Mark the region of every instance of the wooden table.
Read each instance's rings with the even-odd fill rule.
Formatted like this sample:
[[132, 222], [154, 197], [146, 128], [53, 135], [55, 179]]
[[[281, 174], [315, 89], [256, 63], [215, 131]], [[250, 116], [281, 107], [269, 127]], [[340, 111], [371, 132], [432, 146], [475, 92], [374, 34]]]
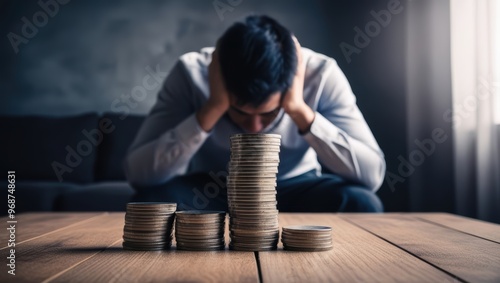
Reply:
[[[5, 265], [10, 248], [6, 247], [9, 235], [4, 228], [1, 234], [1, 255], [3, 262], [0, 273], [0, 282], [216, 282], [500, 282], [500, 225], [488, 223], [443, 213], [421, 214], [280, 214], [280, 226], [296, 224], [315, 224], [333, 226], [334, 249], [326, 252], [293, 252], [281, 250], [266, 252], [240, 252], [227, 250], [215, 252], [190, 252], [173, 250], [156, 252], [126, 251], [121, 248], [124, 213], [29, 213], [17, 215], [15, 256], [16, 264], [15, 276], [6, 273], [10, 269]], [[8, 219], [3, 217], [2, 222], [5, 228]]]

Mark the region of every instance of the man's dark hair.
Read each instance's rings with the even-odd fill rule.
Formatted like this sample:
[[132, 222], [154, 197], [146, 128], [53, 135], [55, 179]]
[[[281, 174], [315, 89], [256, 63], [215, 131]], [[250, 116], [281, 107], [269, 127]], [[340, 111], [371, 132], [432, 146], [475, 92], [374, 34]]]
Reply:
[[220, 38], [217, 46], [221, 71], [227, 90], [238, 98], [237, 104], [242, 105], [250, 104], [256, 107], [267, 101], [271, 94], [279, 91], [282, 95], [291, 85], [297, 68], [297, 57], [295, 44], [290, 31], [268, 16], [248, 16], [245, 21], [233, 24]]

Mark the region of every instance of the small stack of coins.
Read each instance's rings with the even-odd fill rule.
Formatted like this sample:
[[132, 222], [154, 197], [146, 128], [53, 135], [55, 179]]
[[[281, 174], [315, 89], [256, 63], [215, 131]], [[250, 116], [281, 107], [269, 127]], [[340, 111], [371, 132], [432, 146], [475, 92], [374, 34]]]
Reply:
[[176, 208], [176, 203], [144, 202], [133, 202], [127, 204], [125, 218], [125, 222], [123, 240], [123, 248], [129, 250], [161, 250], [170, 248], [172, 241], [172, 231]]
[[276, 196], [276, 175], [278, 171], [281, 135], [271, 134], [237, 134], [230, 137], [231, 143], [231, 157], [227, 182], [228, 203], [230, 219], [229, 225], [231, 241], [230, 248], [235, 250], [258, 251], [276, 249], [279, 238], [278, 214]]
[[325, 251], [329, 250], [333, 248], [332, 239], [332, 231], [331, 227], [325, 226], [288, 226], [282, 228], [282, 242], [285, 250], [300, 251]]
[[175, 233], [177, 250], [196, 250], [200, 251], [215, 250], [220, 250], [225, 248], [225, 222], [226, 212], [222, 211], [176, 211]]

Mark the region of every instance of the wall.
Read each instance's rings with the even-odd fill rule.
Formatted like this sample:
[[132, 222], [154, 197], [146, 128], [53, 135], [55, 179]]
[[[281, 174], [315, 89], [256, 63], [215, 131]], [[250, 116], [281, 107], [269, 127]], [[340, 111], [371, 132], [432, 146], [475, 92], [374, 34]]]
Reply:
[[[34, 114], [65, 115], [90, 111], [110, 111], [115, 100], [120, 99], [122, 94], [128, 95], [136, 85], [142, 85], [142, 78], [148, 74], [146, 67], [167, 72], [181, 54], [208, 46], [212, 46], [223, 31], [234, 21], [253, 11], [267, 11], [299, 33], [304, 34], [301, 38], [306, 46], [324, 51], [330, 41], [328, 37], [306, 31], [319, 30], [326, 25], [315, 16], [321, 13], [319, 6], [301, 1], [290, 4], [285, 1], [273, 1], [271, 5], [265, 1], [244, 1], [231, 12], [224, 13], [221, 21], [211, 1], [137, 1], [125, 0], [103, 1], [85, 1], [74, 0], [60, 7], [59, 11], [27, 42], [19, 45], [19, 53], [15, 53], [6, 35], [10, 32], [22, 35], [22, 18], [26, 16], [31, 22], [36, 11], [43, 11], [36, 1], [23, 1], [31, 4], [24, 4], [19, 1], [7, 1], [2, 8], [2, 24], [0, 93], [7, 95], [8, 103], [1, 103], [0, 114]], [[157, 89], [152, 89], [143, 101], [131, 109], [133, 113], [147, 113], [154, 103]]]

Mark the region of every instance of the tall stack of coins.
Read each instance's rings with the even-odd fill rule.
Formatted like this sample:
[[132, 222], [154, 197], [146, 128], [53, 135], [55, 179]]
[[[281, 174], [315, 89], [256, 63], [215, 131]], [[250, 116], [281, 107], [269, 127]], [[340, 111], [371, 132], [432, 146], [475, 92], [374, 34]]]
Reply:
[[176, 203], [137, 202], [132, 202], [127, 204], [125, 218], [125, 222], [123, 240], [123, 248], [130, 250], [161, 250], [170, 248], [172, 240], [172, 231], [176, 208]]
[[175, 232], [177, 250], [193, 250], [197, 251], [220, 250], [225, 248], [225, 225], [226, 211], [204, 211], [195, 210], [191, 211], [180, 211], [176, 212]]
[[283, 227], [282, 238], [282, 242], [285, 250], [302, 251], [324, 251], [332, 249], [332, 231], [331, 227], [325, 226], [289, 226]]
[[279, 238], [278, 214], [276, 196], [276, 173], [278, 172], [280, 145], [281, 136], [273, 134], [236, 134], [231, 137], [231, 157], [227, 182], [228, 203], [230, 219], [229, 225], [231, 241], [229, 247], [235, 250], [258, 251], [276, 249]]

